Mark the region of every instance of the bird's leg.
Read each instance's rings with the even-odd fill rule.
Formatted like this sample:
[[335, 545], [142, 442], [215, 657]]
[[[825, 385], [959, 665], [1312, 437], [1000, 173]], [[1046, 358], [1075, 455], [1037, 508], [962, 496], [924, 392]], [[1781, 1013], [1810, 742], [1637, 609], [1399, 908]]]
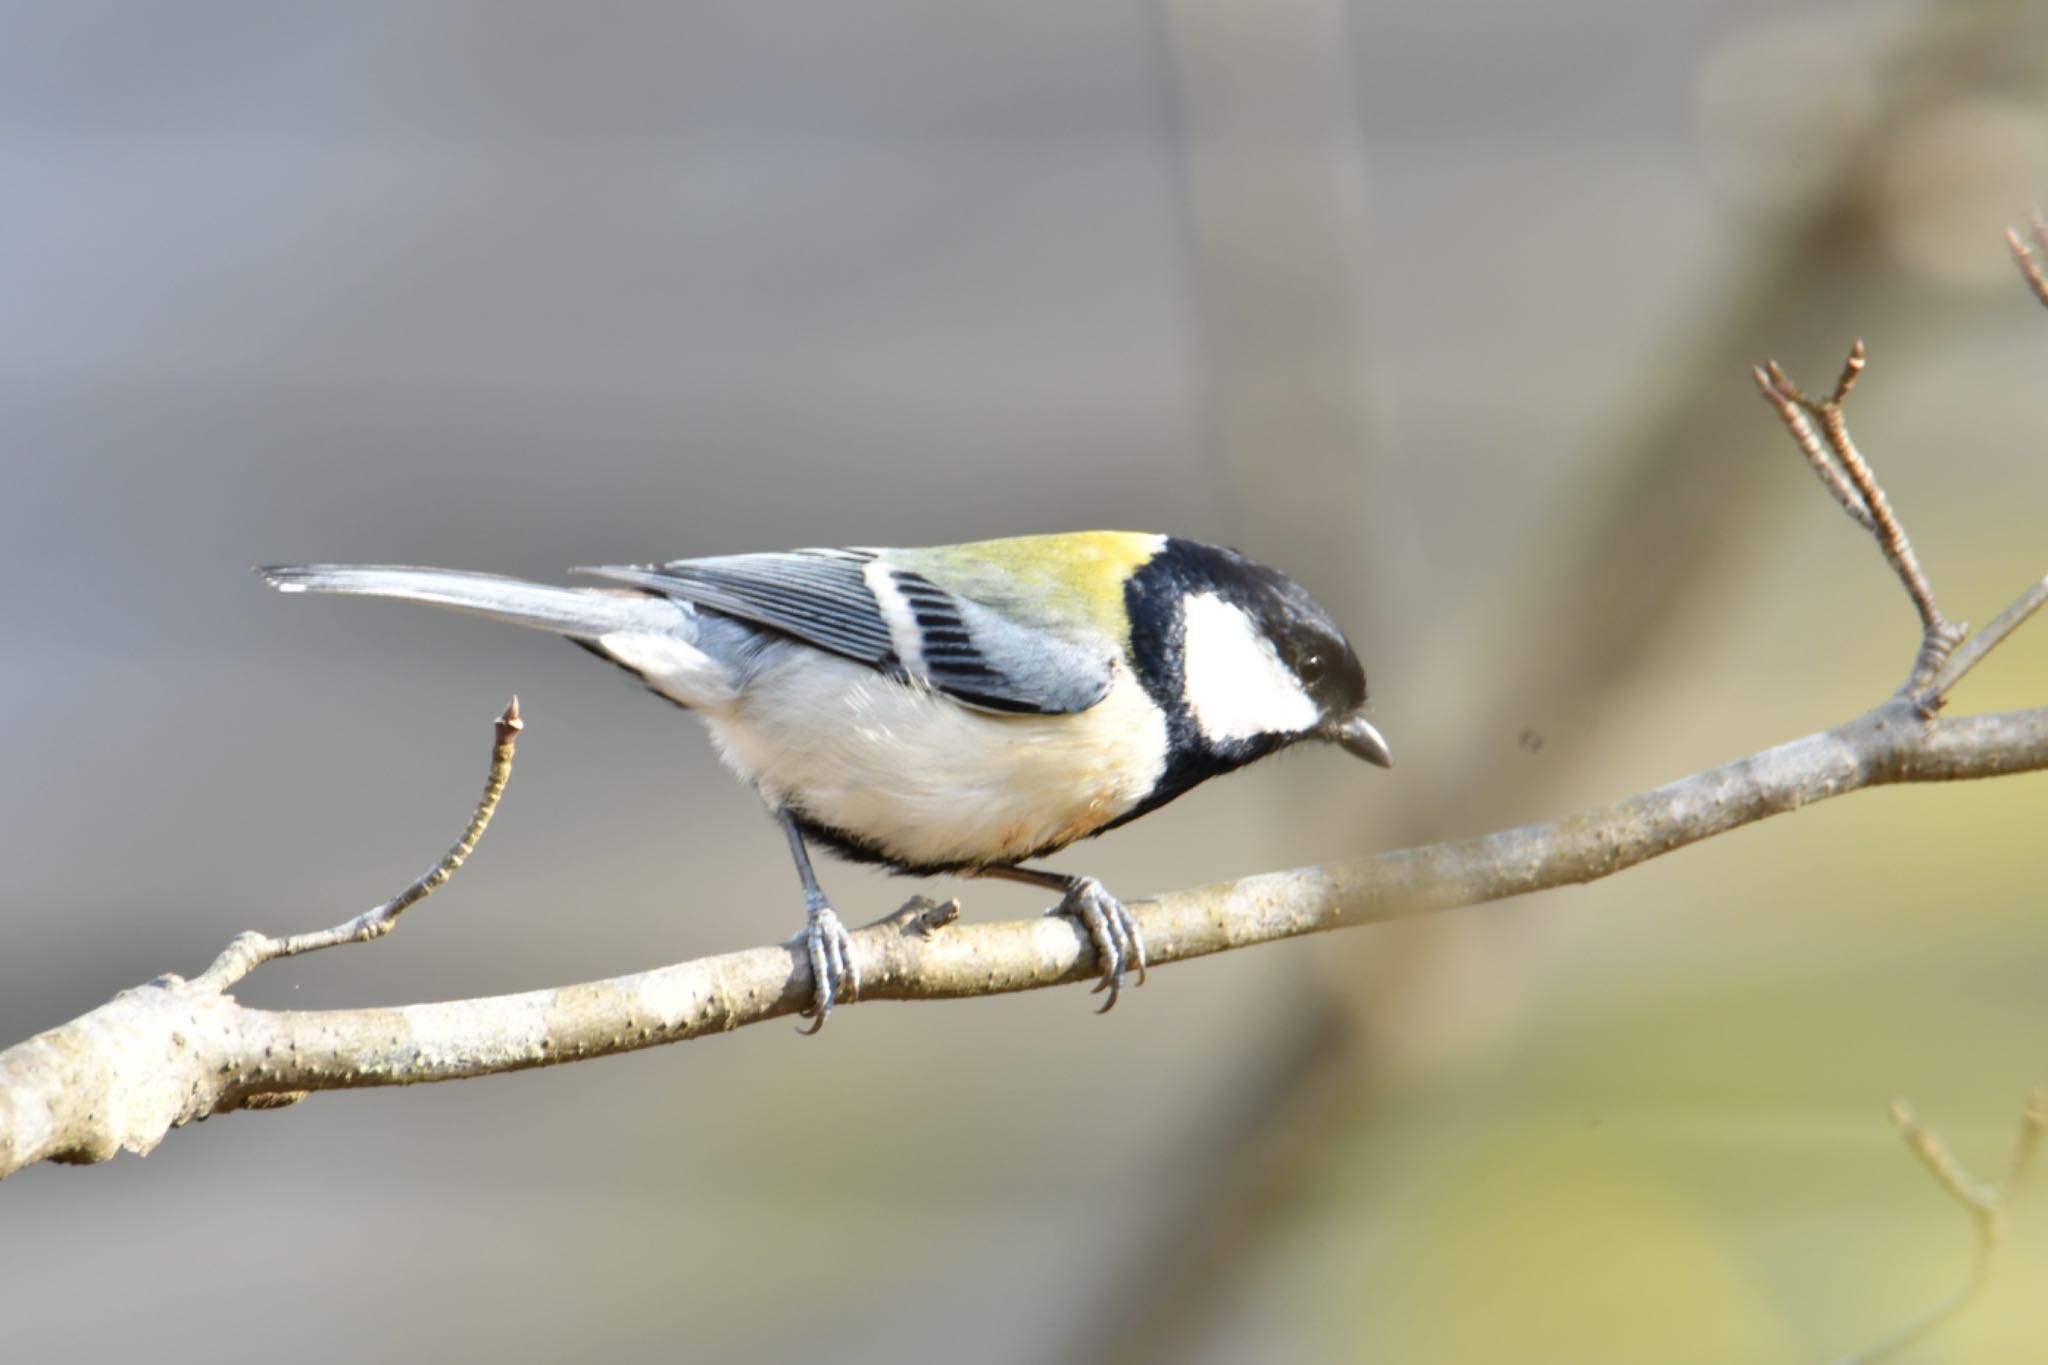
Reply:
[[801, 1013], [814, 1021], [806, 1034], [815, 1034], [824, 1024], [836, 1000], [856, 1001], [860, 985], [858, 968], [853, 960], [851, 937], [821, 891], [814, 874], [803, 835], [793, 815], [785, 808], [775, 813], [785, 833], [803, 887], [808, 920], [802, 935], [813, 973], [814, 997], [812, 1006]]
[[1010, 880], [1063, 892], [1063, 900], [1049, 913], [1070, 915], [1081, 923], [1094, 942], [1103, 974], [1095, 992], [1108, 991], [1108, 997], [1098, 1013], [1105, 1013], [1116, 1004], [1128, 972], [1135, 969], [1138, 986], [1146, 980], [1146, 958], [1143, 936], [1135, 916], [1096, 879], [1090, 876], [1061, 874], [1015, 866], [997, 866], [981, 869], [976, 875]]

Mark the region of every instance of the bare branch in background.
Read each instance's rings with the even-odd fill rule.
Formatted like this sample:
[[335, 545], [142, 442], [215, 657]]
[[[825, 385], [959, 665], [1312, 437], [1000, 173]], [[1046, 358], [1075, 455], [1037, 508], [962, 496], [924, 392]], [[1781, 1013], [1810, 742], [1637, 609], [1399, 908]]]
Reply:
[[1892, 1359], [1958, 1316], [1980, 1296], [1987, 1285], [2003, 1235], [2005, 1215], [2024, 1180], [2048, 1123], [2048, 1096], [2037, 1090], [2028, 1096], [2008, 1171], [1998, 1183], [1986, 1186], [1974, 1180], [1936, 1134], [1922, 1126], [1904, 1100], [1895, 1101], [1891, 1112], [1904, 1140], [1944, 1191], [1970, 1216], [1977, 1236], [1976, 1254], [1969, 1277], [1957, 1290], [1876, 1344], [1841, 1359], [1836, 1365], [1872, 1365]]

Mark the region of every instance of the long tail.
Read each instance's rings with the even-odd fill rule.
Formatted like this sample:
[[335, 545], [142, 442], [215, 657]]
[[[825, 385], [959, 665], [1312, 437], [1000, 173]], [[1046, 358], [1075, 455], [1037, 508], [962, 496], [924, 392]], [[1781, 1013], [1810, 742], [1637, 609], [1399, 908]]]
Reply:
[[356, 595], [423, 602], [581, 639], [620, 634], [679, 635], [691, 639], [695, 612], [686, 605], [660, 596], [611, 590], [564, 588], [493, 575], [401, 566], [300, 565], [260, 567], [256, 572], [281, 592]]

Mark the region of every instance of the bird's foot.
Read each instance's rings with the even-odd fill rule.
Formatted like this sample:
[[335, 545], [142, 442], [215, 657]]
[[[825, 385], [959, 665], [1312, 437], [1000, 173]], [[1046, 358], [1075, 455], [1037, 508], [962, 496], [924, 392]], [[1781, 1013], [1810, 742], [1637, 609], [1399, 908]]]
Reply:
[[860, 982], [858, 969], [853, 960], [851, 937], [834, 910], [821, 897], [810, 902], [806, 927], [801, 936], [812, 970], [814, 995], [812, 1005], [801, 1014], [814, 1021], [809, 1028], [800, 1031], [808, 1035], [820, 1031], [835, 1002], [857, 1000]]
[[1116, 1004], [1128, 973], [1134, 969], [1138, 986], [1146, 980], [1146, 957], [1143, 936], [1135, 916], [1096, 879], [1085, 875], [1072, 877], [1063, 901], [1052, 913], [1070, 915], [1081, 923], [1094, 942], [1103, 974], [1094, 992], [1108, 991], [1108, 998], [1097, 1013], [1107, 1013]]

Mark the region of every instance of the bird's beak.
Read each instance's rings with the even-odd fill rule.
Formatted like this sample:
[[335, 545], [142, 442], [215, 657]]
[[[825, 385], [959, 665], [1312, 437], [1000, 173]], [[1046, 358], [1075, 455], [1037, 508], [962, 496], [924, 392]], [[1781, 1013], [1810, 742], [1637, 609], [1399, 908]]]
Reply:
[[1354, 714], [1336, 726], [1330, 737], [1347, 752], [1384, 768], [1390, 768], [1394, 765], [1391, 751], [1383, 736], [1361, 715]]

